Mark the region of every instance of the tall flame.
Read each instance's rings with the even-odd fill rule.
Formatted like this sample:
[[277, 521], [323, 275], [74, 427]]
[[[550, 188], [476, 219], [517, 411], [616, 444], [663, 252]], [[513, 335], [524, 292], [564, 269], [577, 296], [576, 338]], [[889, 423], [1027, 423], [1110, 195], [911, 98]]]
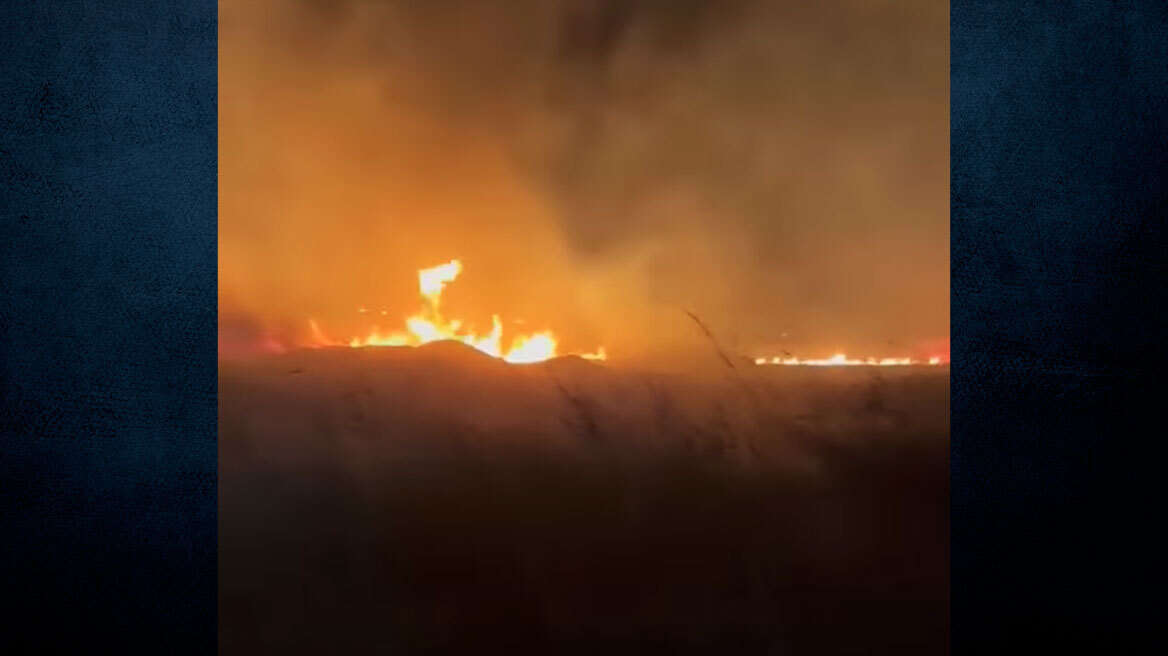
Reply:
[[[443, 340], [458, 341], [489, 355], [513, 363], [534, 363], [557, 357], [558, 343], [555, 336], [550, 330], [514, 337], [507, 349], [503, 348], [502, 322], [497, 314], [492, 317], [492, 330], [483, 336], [463, 329], [463, 321], [445, 319], [439, 311], [442, 291], [462, 273], [462, 263], [456, 259], [418, 272], [419, 291], [423, 304], [421, 311], [405, 319], [405, 330], [383, 333], [375, 326], [365, 338], [354, 337], [346, 344], [354, 348], [374, 346], [415, 346]], [[314, 344], [320, 346], [344, 345], [326, 338], [315, 321], [310, 321]], [[606, 355], [602, 347], [595, 353], [580, 355], [588, 360], [605, 360]], [[362, 307], [359, 311], [363, 314], [367, 311]]]
[[430, 307], [436, 311], [438, 307], [441, 293], [447, 284], [455, 280], [462, 271], [462, 266], [460, 261], [456, 259], [444, 264], [428, 269], [419, 270], [419, 285], [421, 294], [427, 301]]

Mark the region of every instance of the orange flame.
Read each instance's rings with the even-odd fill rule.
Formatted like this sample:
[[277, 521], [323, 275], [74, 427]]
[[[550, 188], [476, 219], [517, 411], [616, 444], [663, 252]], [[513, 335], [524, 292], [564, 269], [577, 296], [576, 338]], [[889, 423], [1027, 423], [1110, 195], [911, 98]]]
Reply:
[[755, 358], [755, 364], [760, 366], [769, 365], [798, 366], [940, 366], [948, 363], [948, 357], [933, 356], [925, 360], [921, 360], [908, 357], [880, 358], [868, 358], [864, 359], [850, 358], [841, 352], [827, 358], [819, 359], [801, 359], [793, 357], [785, 358], [775, 357], [769, 358], [761, 357]]
[[[462, 265], [458, 259], [418, 272], [420, 295], [423, 301], [423, 309], [405, 320], [405, 330], [383, 333], [375, 327], [365, 338], [354, 337], [346, 344], [354, 348], [374, 346], [415, 346], [445, 340], [461, 342], [491, 356], [513, 363], [533, 363], [557, 357], [558, 341], [551, 331], [516, 336], [505, 351], [502, 347], [502, 323], [498, 315], [492, 316], [492, 330], [484, 335], [462, 331], [463, 321], [445, 319], [439, 311], [441, 295], [446, 285], [454, 281], [462, 271]], [[337, 346], [347, 345], [326, 338], [315, 321], [310, 321], [315, 346]], [[591, 360], [605, 360], [607, 356], [603, 348], [594, 353], [580, 355]], [[363, 314], [368, 311], [362, 308], [357, 311]]]

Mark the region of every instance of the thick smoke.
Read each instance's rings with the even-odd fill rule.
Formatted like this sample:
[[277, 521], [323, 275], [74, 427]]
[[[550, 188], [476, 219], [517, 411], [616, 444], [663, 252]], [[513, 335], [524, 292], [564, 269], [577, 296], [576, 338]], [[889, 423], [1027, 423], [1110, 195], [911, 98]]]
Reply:
[[473, 0], [222, 2], [220, 14], [220, 314], [245, 313], [285, 338], [302, 334], [310, 317], [343, 338], [369, 328], [368, 308], [389, 327], [416, 308], [414, 271], [459, 256], [467, 268], [443, 299], [453, 313], [488, 326], [491, 313], [555, 329], [570, 349], [608, 345], [611, 352], [688, 344], [702, 339], [681, 308], [699, 314], [728, 344], [748, 353], [778, 346], [812, 355], [836, 348], [877, 356], [943, 338], [949, 333], [948, 128], [948, 4], [881, 1]]

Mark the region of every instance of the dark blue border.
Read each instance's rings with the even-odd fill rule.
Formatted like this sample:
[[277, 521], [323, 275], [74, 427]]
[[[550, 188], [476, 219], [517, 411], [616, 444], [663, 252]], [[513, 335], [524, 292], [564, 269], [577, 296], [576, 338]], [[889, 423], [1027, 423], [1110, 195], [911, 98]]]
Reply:
[[[0, 353], [0, 592], [6, 603], [4, 644], [49, 650], [73, 640], [88, 647], [207, 653], [215, 649], [215, 420], [216, 8], [209, 0], [175, 3], [124, 0], [104, 3], [7, 2], [0, 6]], [[1159, 531], [1166, 327], [1160, 296], [1166, 285], [1168, 190], [1168, 6], [1160, 1], [956, 1], [952, 3], [953, 437], [953, 607], [955, 652], [980, 653], [1036, 639], [1049, 650], [1072, 643], [1117, 648], [1158, 624], [1164, 546]]]
[[952, 68], [952, 599], [954, 652], [975, 654], [1019, 651], [1032, 640], [1042, 654], [1073, 647], [1125, 654], [1161, 622], [1164, 539], [1156, 537], [1162, 523], [1165, 370], [1168, 333], [1163, 296], [1168, 276], [1168, 4], [1160, 1], [955, 1], [951, 4]]
[[4, 2], [0, 8], [0, 179], [0, 595], [4, 602], [0, 651], [48, 653], [69, 645], [104, 652], [112, 648], [153, 653], [212, 653], [216, 648], [217, 443], [216, 428], [217, 5], [211, 1], [118, 0], [113, 2]]

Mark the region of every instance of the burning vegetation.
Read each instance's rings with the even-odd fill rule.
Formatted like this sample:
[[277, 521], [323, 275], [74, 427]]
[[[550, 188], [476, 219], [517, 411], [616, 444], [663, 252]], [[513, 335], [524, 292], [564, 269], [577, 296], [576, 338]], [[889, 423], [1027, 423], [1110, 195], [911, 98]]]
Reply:
[[[498, 314], [492, 315], [491, 330], [484, 334], [477, 333], [472, 326], [459, 319], [449, 319], [441, 313], [441, 299], [444, 288], [456, 280], [463, 271], [461, 260], [454, 259], [445, 263], [418, 271], [418, 288], [422, 306], [419, 311], [404, 320], [404, 329], [385, 331], [374, 325], [364, 337], [355, 336], [347, 341], [338, 341], [327, 336], [316, 320], [310, 320], [311, 339], [307, 346], [311, 348], [330, 347], [414, 347], [441, 341], [451, 341], [464, 344], [492, 357], [516, 364], [541, 362], [563, 355], [573, 355], [589, 360], [607, 360], [606, 350], [602, 346], [592, 352], [562, 353], [555, 333], [549, 330], [520, 334], [512, 337], [509, 345], [504, 349], [503, 322]], [[948, 354], [935, 354], [923, 359], [911, 357], [853, 358], [841, 352], [826, 358], [804, 359], [792, 356], [755, 357], [755, 365], [808, 366], [943, 366], [949, 363]], [[369, 310], [363, 307], [357, 313], [369, 315]]]
[[219, 653], [642, 654], [944, 654], [949, 643], [949, 448], [948, 9], [944, 3], [665, 2], [660, 0], [270, 1], [220, 3], [219, 156]]
[[[405, 329], [386, 332], [375, 326], [365, 337], [354, 337], [347, 342], [340, 342], [327, 338], [315, 320], [310, 320], [313, 338], [310, 347], [349, 346], [354, 348], [380, 346], [416, 346], [441, 341], [457, 341], [486, 354], [513, 363], [529, 363], [545, 361], [560, 355], [558, 341], [554, 333], [548, 330], [514, 336], [507, 348], [503, 349], [503, 324], [498, 314], [492, 316], [492, 330], [487, 334], [478, 334], [460, 319], [448, 319], [441, 314], [440, 303], [443, 289], [462, 273], [462, 263], [456, 259], [437, 266], [418, 271], [419, 291], [424, 306], [416, 313], [405, 319]], [[571, 354], [590, 360], [606, 360], [606, 351], [601, 347], [594, 352]], [[358, 313], [367, 314], [366, 308], [359, 308]]]
[[755, 364], [760, 366], [769, 365], [796, 366], [939, 366], [948, 364], [948, 356], [935, 355], [923, 360], [907, 357], [875, 358], [871, 357], [862, 359], [849, 357], [843, 353], [837, 353], [828, 358], [816, 359], [802, 359], [795, 357], [773, 357], [769, 358], [759, 357], [755, 359]]

